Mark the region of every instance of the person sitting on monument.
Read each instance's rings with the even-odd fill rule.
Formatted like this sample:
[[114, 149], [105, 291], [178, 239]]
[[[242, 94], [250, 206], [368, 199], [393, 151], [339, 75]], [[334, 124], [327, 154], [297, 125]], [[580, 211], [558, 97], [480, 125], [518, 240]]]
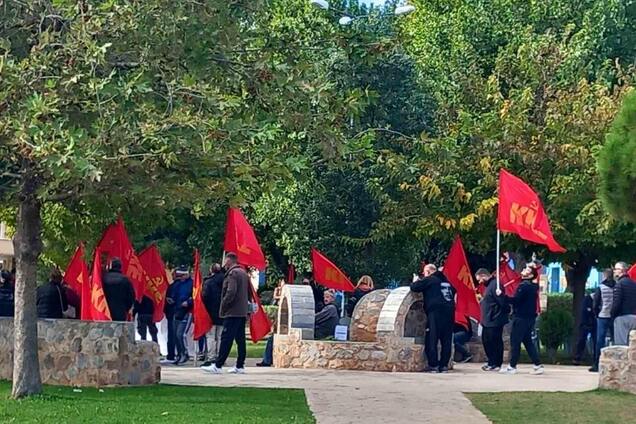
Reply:
[[374, 290], [374, 283], [371, 277], [367, 275], [363, 275], [356, 284], [355, 289], [353, 295], [349, 299], [347, 303], [346, 310], [348, 316], [352, 317], [355, 307], [362, 297]]
[[130, 281], [122, 272], [122, 261], [118, 258], [112, 258], [110, 270], [103, 275], [103, 288], [105, 296], [111, 316], [112, 321], [127, 321], [129, 313], [134, 305], [135, 295], [133, 287]]
[[335, 294], [333, 290], [328, 290], [324, 292], [324, 306], [320, 311], [315, 314], [315, 325], [314, 329], [315, 331], [314, 335], [316, 340], [323, 339], [334, 336], [336, 326], [338, 325], [339, 319], [338, 309], [334, 303], [335, 298]]
[[38, 318], [61, 319], [64, 317], [64, 311], [68, 308], [68, 304], [65, 292], [62, 287], [62, 273], [57, 269], [53, 269], [50, 274], [49, 282], [38, 287], [37, 290], [37, 306]]
[[470, 362], [473, 357], [469, 351], [466, 347], [465, 344], [471, 340], [473, 335], [472, 326], [470, 317], [464, 316], [465, 321], [461, 322], [455, 322], [453, 332], [453, 343], [456, 351], [462, 358], [457, 362], [461, 363], [465, 363]]
[[[424, 267], [424, 278], [419, 279], [416, 275], [410, 287], [412, 292], [423, 294], [424, 306], [427, 318], [426, 327], [425, 349], [428, 365], [424, 368], [424, 372], [435, 372], [444, 373], [448, 372], [448, 365], [451, 358], [456, 291], [434, 264], [429, 264]], [[438, 354], [438, 347], [441, 343], [441, 354]]]

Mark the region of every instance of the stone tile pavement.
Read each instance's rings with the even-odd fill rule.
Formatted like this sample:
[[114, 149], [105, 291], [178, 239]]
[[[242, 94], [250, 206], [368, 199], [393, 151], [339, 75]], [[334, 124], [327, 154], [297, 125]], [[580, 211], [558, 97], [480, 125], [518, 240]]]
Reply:
[[478, 364], [460, 364], [455, 371], [447, 374], [398, 373], [262, 368], [250, 367], [248, 362], [247, 374], [243, 375], [210, 375], [192, 367], [163, 367], [162, 372], [162, 383], [171, 384], [231, 387], [298, 388], [305, 390], [309, 405], [319, 424], [378, 423], [449, 423], [474, 424], [489, 423], [488, 419], [470, 403], [463, 393], [470, 392], [539, 391], [564, 391], [571, 392], [591, 390], [598, 387], [598, 375], [589, 373], [585, 367], [546, 366], [546, 374], [539, 376], [529, 375], [530, 365], [520, 365], [519, 374], [512, 376], [481, 372]]

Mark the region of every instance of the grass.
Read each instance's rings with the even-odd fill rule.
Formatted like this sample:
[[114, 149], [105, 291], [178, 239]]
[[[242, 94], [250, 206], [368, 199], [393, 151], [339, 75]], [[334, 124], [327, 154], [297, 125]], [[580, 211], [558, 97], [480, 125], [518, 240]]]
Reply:
[[[262, 358], [266, 345], [267, 340], [262, 340], [255, 344], [249, 339], [246, 344], [247, 358], [258, 358], [258, 359]], [[230, 358], [236, 358], [237, 354], [236, 348], [236, 344], [234, 344], [230, 354]]]
[[303, 390], [197, 387], [161, 385], [147, 387], [103, 389], [103, 393], [96, 389], [82, 389], [81, 394], [68, 387], [46, 386], [43, 395], [19, 401], [9, 400], [10, 382], [0, 382], [0, 423], [40, 424], [51, 423], [71, 423], [110, 424], [171, 423], [315, 423], [307, 404]]
[[543, 424], [615, 424], [634, 423], [636, 418], [636, 396], [628, 393], [602, 390], [580, 393], [517, 392], [497, 393], [470, 393], [466, 395], [472, 402], [475, 407], [479, 408], [494, 424], [522, 423]]

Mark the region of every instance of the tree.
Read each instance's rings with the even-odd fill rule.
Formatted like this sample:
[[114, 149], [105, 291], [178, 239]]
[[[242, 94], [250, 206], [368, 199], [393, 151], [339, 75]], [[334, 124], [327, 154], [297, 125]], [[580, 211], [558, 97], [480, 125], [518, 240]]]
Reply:
[[17, 266], [13, 396], [17, 398], [40, 392], [35, 304], [36, 267], [42, 248], [42, 223], [53, 242], [57, 234], [77, 233], [63, 238], [71, 250], [75, 239], [100, 231], [103, 224], [119, 214], [133, 216], [133, 231], [148, 234], [161, 227], [161, 220], [168, 219], [174, 209], [190, 208], [194, 217], [202, 216], [209, 203], [241, 202], [245, 194], [281, 186], [298, 172], [296, 142], [302, 138], [318, 152], [327, 147], [337, 149], [342, 138], [332, 123], [339, 116], [348, 116], [348, 107], [319, 74], [320, 69], [290, 54], [288, 40], [269, 38], [274, 20], [266, 1], [221, 0], [205, 2], [154, 0], [139, 2], [8, 1], [0, 11], [0, 196], [5, 211], [17, 211], [15, 243]]
[[610, 130], [607, 134], [605, 143], [599, 153], [598, 162], [598, 170], [600, 179], [599, 194], [609, 212], [617, 219], [636, 223], [636, 212], [634, 208], [636, 196], [636, 163], [634, 159], [636, 155], [636, 92], [632, 91], [624, 99], [623, 105], [614, 120]]

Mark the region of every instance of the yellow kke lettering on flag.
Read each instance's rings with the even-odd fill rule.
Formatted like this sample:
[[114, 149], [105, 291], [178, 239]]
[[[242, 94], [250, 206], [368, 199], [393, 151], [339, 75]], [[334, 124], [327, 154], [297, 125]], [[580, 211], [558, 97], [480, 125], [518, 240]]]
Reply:
[[463, 265], [460, 270], [457, 276], [458, 280], [462, 282], [465, 286], [471, 288], [472, 290], [472, 277], [466, 265]]
[[163, 296], [159, 290], [160, 284], [161, 286], [162, 281], [161, 277], [150, 278], [148, 277], [147, 283], [147, 287], [150, 292], [150, 293], [155, 301], [155, 304], [158, 304], [163, 298]]
[[342, 276], [339, 272], [332, 268], [327, 268], [325, 271], [325, 279], [332, 282], [337, 283], [342, 283]]
[[536, 202], [534, 201], [528, 206], [523, 206], [513, 201], [510, 211], [510, 220], [512, 224], [522, 226], [531, 230], [532, 232], [543, 240], [547, 240], [548, 237], [541, 231], [535, 228], [536, 219], [539, 208]]
[[239, 245], [237, 251], [238, 249], [238, 253], [242, 253], [248, 255], [252, 253], [252, 250], [248, 247], [244, 245]]
[[91, 302], [95, 309], [101, 313], [106, 315], [107, 308], [107, 304], [104, 292], [102, 288], [93, 288], [91, 295]]

